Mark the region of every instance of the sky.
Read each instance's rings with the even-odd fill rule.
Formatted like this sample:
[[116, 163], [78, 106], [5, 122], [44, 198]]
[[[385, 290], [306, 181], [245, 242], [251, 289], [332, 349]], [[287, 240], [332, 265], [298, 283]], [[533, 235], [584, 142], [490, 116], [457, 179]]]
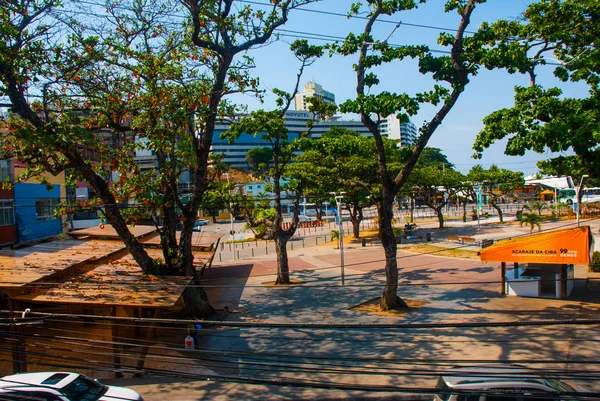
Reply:
[[[493, 164], [530, 175], [537, 172], [536, 161], [552, 157], [552, 153], [538, 154], [530, 151], [521, 157], [504, 156], [504, 142], [500, 142], [485, 150], [481, 160], [472, 159], [472, 145], [479, 130], [483, 128], [482, 119], [493, 111], [513, 105], [514, 85], [526, 86], [529, 82], [528, 75], [510, 75], [505, 71], [494, 71], [482, 70], [471, 81], [453, 109], [429, 141], [429, 146], [439, 148], [461, 172], [466, 173], [477, 163], [487, 168]], [[319, 12], [295, 10], [290, 13], [289, 21], [280, 31], [280, 40], [250, 53], [256, 63], [255, 73], [260, 79], [261, 85], [268, 90], [275, 88], [292, 91], [300, 63], [289, 51], [289, 43], [295, 39], [287, 35], [297, 35], [305, 39], [310, 34], [344, 37], [350, 32], [362, 32], [365, 21], [327, 14], [322, 12], [347, 14], [351, 1], [325, 0], [305, 7]], [[443, 9], [445, 0], [430, 0], [418, 9], [384, 18], [387, 22], [378, 22], [375, 27], [375, 35], [380, 40], [388, 39], [390, 44], [427, 44], [433, 49], [443, 49], [436, 43], [440, 30], [416, 26], [421, 25], [446, 28], [455, 31], [459, 21], [457, 13], [444, 14]], [[325, 89], [334, 93], [338, 104], [356, 96], [356, 78], [352, 66], [357, 57], [325, 56], [306, 69], [300, 86], [309, 81], [316, 81]], [[410, 94], [431, 89], [434, 82], [430, 77], [419, 74], [416, 61], [409, 60], [390, 64], [376, 70], [381, 82], [372, 92], [385, 91]], [[498, 19], [514, 19], [526, 8], [531, 0], [488, 0], [486, 4], [478, 5], [473, 14], [469, 30], [476, 30], [482, 21], [494, 21]], [[270, 95], [263, 105], [250, 96], [239, 99], [248, 105], [250, 110], [275, 108], [274, 97]], [[559, 84], [552, 74], [552, 67], [544, 67], [539, 71], [538, 82], [544, 86], [553, 86]], [[429, 106], [423, 108], [412, 120], [418, 127], [433, 117], [436, 108]], [[586, 88], [574, 84], [560, 84], [566, 96], [585, 96]], [[308, 40], [313, 44], [329, 43], [322, 40]], [[344, 119], [358, 119], [355, 115]]]

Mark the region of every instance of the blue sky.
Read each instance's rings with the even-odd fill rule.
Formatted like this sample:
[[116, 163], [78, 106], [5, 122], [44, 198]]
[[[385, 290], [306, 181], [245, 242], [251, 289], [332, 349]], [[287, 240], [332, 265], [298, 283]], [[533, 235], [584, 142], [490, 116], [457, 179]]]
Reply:
[[[531, 152], [522, 157], [511, 157], [504, 155], [504, 143], [499, 143], [485, 151], [481, 160], [472, 159], [472, 145], [477, 133], [483, 126], [482, 119], [495, 110], [512, 105], [514, 85], [528, 85], [529, 80], [527, 76], [509, 74], [504, 71], [492, 71], [482, 70], [471, 82], [452, 111], [430, 140], [429, 146], [440, 148], [460, 171], [466, 172], [475, 164], [489, 165], [496, 164], [503, 168], [522, 171], [527, 175], [537, 172], [535, 161], [550, 157], [550, 153], [541, 155]], [[384, 18], [392, 22], [403, 21], [396, 30], [394, 23], [377, 23], [375, 33], [381, 41], [390, 35], [389, 44], [427, 44], [433, 48], [442, 49], [436, 43], [439, 30], [416, 27], [408, 24], [424, 25], [457, 29], [459, 18], [455, 13], [443, 14], [444, 0], [432, 0], [415, 10]], [[289, 50], [289, 43], [294, 39], [283, 35], [278, 42], [252, 52], [257, 66], [255, 73], [260, 79], [264, 89], [278, 88], [290, 91], [293, 87], [299, 64]], [[352, 66], [357, 57], [333, 57], [320, 59], [305, 71], [301, 84], [311, 80], [320, 83], [325, 89], [335, 93], [337, 104], [355, 96], [356, 79]], [[364, 22], [360, 20], [297, 10], [291, 13], [289, 21], [281, 33], [285, 35], [291, 31], [343, 37], [349, 32], [362, 32]], [[390, 64], [377, 70], [381, 83], [374, 91], [406, 92], [410, 94], [430, 89], [434, 81], [418, 73], [416, 61], [405, 61]], [[489, 0], [487, 4], [479, 5], [474, 12], [470, 29], [475, 30], [481, 22], [516, 18], [526, 7], [530, 0]], [[314, 10], [347, 14], [351, 1], [327, 0], [305, 7]], [[261, 108], [269, 109], [274, 107], [274, 96], [269, 96], [263, 105], [250, 97], [244, 97], [242, 101], [248, 104], [250, 110]], [[424, 107], [412, 120], [418, 127], [433, 116], [434, 107]], [[540, 71], [538, 82], [545, 86], [557, 84], [552, 75], [551, 66]], [[577, 85], [561, 86], [567, 96], [585, 96], [585, 88]], [[313, 44], [322, 44], [327, 42], [314, 40]]]

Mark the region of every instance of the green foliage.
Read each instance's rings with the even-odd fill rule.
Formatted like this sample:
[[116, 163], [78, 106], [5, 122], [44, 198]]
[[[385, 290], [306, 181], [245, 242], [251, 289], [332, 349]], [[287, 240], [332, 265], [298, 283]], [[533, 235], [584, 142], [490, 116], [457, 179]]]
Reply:
[[446, 155], [442, 153], [442, 149], [430, 147], [424, 147], [423, 151], [419, 157], [418, 164], [419, 166], [428, 167], [437, 167], [440, 171], [446, 168], [453, 169], [455, 166], [449, 162]]
[[[283, 0], [267, 10], [246, 5], [225, 8], [220, 2], [154, 0], [143, 3], [133, 0], [106, 3], [106, 13], [70, 13], [81, 6], [78, 2], [49, 0], [23, 1], [0, 0], [0, 96], [9, 102], [12, 113], [0, 133], [0, 153], [5, 157], [15, 157], [28, 165], [20, 180], [65, 172], [69, 183], [86, 182], [101, 201], [87, 203], [86, 208], [103, 207], [105, 217], [116, 229], [142, 268], [147, 272], [155, 269], [150, 258], [123, 223], [149, 217], [161, 217], [170, 248], [177, 248], [174, 232], [181, 213], [184, 217], [183, 235], [189, 236], [211, 176], [208, 168], [212, 138], [217, 121], [235, 116], [244, 109], [228, 102], [226, 96], [237, 93], [254, 93], [260, 98], [257, 78], [251, 77], [253, 62], [247, 51], [269, 41], [275, 29], [287, 21], [289, 10], [312, 1]], [[181, 241], [185, 258], [168, 254], [164, 263], [174, 273], [193, 275], [190, 241]], [[153, 167], [143, 172], [134, 158], [138, 150], [154, 155]], [[297, 57], [314, 56], [319, 49], [299, 43], [294, 50]], [[190, 185], [181, 194], [179, 179], [189, 173]], [[122, 211], [121, 204], [134, 205]], [[73, 205], [71, 210], [85, 207]], [[93, 157], [86, 155], [92, 149]]]
[[589, 266], [589, 270], [593, 272], [600, 272], [600, 252], [596, 251], [594, 251]]
[[[564, 156], [540, 162], [538, 166], [545, 172], [573, 175], [588, 174], [595, 178], [600, 176], [600, 151], [597, 146], [600, 129], [600, 52], [596, 45], [600, 32], [600, 20], [592, 16], [600, 15], [600, 3], [592, 0], [550, 0], [531, 3], [524, 14], [524, 21], [500, 22], [488, 26], [486, 35], [488, 43], [496, 47], [493, 58], [481, 59], [486, 65], [501, 60], [515, 60], [504, 65], [509, 72], [529, 73], [531, 83], [530, 87], [515, 87], [515, 99], [513, 107], [498, 110], [484, 119], [484, 129], [479, 133], [474, 145], [477, 156], [498, 140], [508, 138], [505, 153], [511, 155], [523, 155], [528, 149], [539, 153], [573, 151], [576, 156]], [[544, 88], [536, 84], [537, 66], [547, 66], [549, 59], [554, 65], [554, 75], [564, 82], [561, 87]], [[573, 98], [564, 96], [562, 88], [574, 82], [589, 89], [588, 96]]]
[[272, 222], [271, 223], [275, 221], [276, 213], [275, 209], [271, 208], [258, 208], [253, 210], [253, 216], [256, 220], [261, 221], [261, 223], [252, 225], [253, 224], [246, 224], [244, 227], [244, 231], [249, 229], [253, 231], [256, 239], [263, 239], [268, 240], [273, 239], [273, 224], [266, 224], [264, 221]]
[[523, 208], [532, 211], [537, 211], [539, 216], [541, 216], [542, 209], [543, 210], [547, 210], [549, 209], [547, 204], [543, 202], [536, 201], [534, 202], [530, 202], [524, 205]]
[[269, 163], [273, 157], [273, 149], [266, 147], [261, 148], [253, 148], [247, 151], [246, 156], [246, 161], [251, 169], [255, 171], [262, 171], [266, 170]]
[[523, 212], [521, 214], [520, 224], [521, 228], [524, 224], [525, 225], [530, 227], [530, 233], [532, 233], [533, 229], [538, 226], [538, 231], [541, 231], [541, 216], [535, 213], [527, 213]]
[[330, 233], [332, 242], [337, 240], [339, 242], [340, 234], [339, 230], [331, 230]]

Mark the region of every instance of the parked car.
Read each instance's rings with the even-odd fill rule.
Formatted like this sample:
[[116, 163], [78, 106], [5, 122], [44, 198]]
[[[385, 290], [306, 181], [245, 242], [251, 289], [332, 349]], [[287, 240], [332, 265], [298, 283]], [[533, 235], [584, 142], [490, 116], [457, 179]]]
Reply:
[[193, 231], [201, 231], [201, 227], [204, 226], [208, 225], [210, 223], [209, 220], [199, 219], [195, 221]]
[[560, 393], [584, 393], [590, 391], [575, 384], [551, 378], [545, 378], [526, 368], [518, 365], [480, 365], [478, 366], [456, 367], [446, 371], [439, 377], [436, 388], [442, 391], [434, 397], [434, 401], [524, 401], [559, 400], [563, 399], [574, 400], [573, 396], [562, 397]]
[[30, 397], [37, 397], [45, 400], [72, 401], [144, 401], [136, 391], [123, 387], [105, 385], [96, 380], [77, 373], [65, 372], [36, 372], [11, 375], [0, 378], [0, 399], [4, 394], [16, 399], [21, 399], [23, 395]]

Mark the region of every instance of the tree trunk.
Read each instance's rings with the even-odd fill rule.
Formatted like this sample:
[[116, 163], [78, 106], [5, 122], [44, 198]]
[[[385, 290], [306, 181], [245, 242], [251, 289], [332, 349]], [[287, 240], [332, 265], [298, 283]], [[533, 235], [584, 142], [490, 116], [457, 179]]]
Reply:
[[441, 229], [444, 228], [444, 224], [443, 207], [445, 205], [442, 205], [442, 206], [435, 209], [439, 224], [439, 228]]
[[467, 205], [467, 201], [466, 200], [462, 202], [463, 210], [463, 222], [466, 222], [467, 220], [467, 213], [466, 209]]
[[502, 210], [500, 206], [494, 202], [489, 204], [497, 211], [499, 218], [499, 222], [502, 223], [503, 223], [503, 214]]
[[153, 269], [153, 261], [143, 247], [131, 233], [118, 209], [117, 204], [108, 204], [105, 209], [105, 216], [108, 221], [122, 240], [136, 262], [145, 274]]
[[393, 197], [385, 196], [387, 191], [384, 187], [384, 196], [382, 202], [378, 205], [379, 221], [379, 234], [384, 250], [386, 263], [385, 267], [386, 273], [386, 282], [380, 304], [382, 310], [396, 309], [401, 307], [405, 308], [409, 306], [397, 295], [398, 285], [397, 247], [392, 225], [393, 211]]
[[189, 317], [204, 318], [209, 317], [214, 314], [214, 310], [210, 304], [206, 292], [198, 285], [200, 285], [199, 281], [195, 279], [192, 283], [195, 286], [186, 288], [183, 293], [184, 309], [185, 316]]
[[323, 213], [323, 204], [322, 202], [318, 202], [315, 204], [315, 208], [317, 221], [322, 221]]
[[275, 246], [277, 258], [277, 275], [276, 284], [290, 285], [289, 264], [286, 245], [288, 241], [280, 235], [275, 234]]
[[353, 236], [355, 239], [359, 239], [360, 237], [360, 226], [361, 220], [357, 219], [351, 219], [351, 221], [353, 228]]

